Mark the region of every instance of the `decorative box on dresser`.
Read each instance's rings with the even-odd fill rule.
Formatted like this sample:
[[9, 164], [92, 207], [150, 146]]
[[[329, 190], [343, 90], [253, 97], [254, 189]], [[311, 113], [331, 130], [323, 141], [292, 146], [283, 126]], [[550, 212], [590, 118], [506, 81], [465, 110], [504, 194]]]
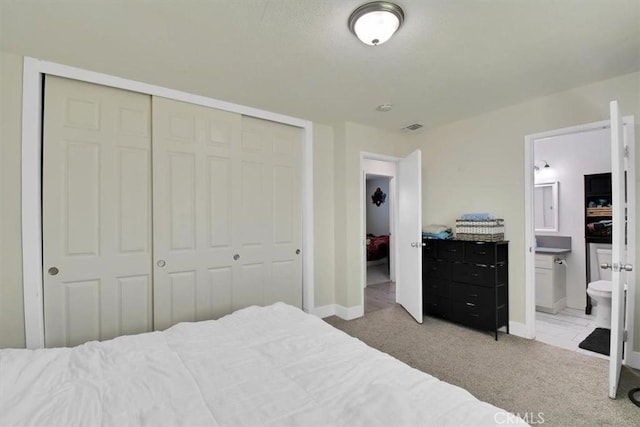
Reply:
[[499, 328], [505, 326], [509, 334], [508, 281], [508, 241], [490, 242], [455, 240], [441, 240], [423, 239], [423, 307], [426, 314], [475, 328], [493, 331], [497, 341]]

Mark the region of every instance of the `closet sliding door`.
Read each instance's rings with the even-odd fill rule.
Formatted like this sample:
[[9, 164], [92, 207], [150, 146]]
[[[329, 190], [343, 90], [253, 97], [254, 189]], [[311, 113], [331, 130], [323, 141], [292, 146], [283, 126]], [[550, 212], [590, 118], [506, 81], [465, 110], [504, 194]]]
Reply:
[[144, 332], [152, 330], [151, 281], [151, 177], [150, 153], [151, 149], [150, 118], [151, 96], [52, 76], [46, 76], [43, 130], [43, 242], [45, 347], [72, 346], [91, 340], [104, 340], [120, 335]]
[[300, 166], [302, 141], [302, 129], [163, 98], [153, 97], [153, 185], [154, 263], [154, 328], [160, 330], [181, 321], [192, 321], [216, 318], [250, 305], [264, 305], [282, 301], [301, 307], [302, 303]]
[[215, 319], [240, 308], [282, 301], [302, 307], [301, 160], [303, 129], [182, 102], [67, 79], [46, 76], [43, 151], [43, 217], [45, 346], [72, 346], [91, 340], [105, 340], [116, 336], [164, 329], [178, 322]]
[[302, 129], [273, 122], [249, 117], [242, 117], [242, 138], [240, 158], [240, 197], [239, 216], [241, 224], [237, 238], [241, 269], [234, 290], [234, 309], [254, 305], [266, 305], [281, 301], [302, 308], [302, 265], [300, 252], [302, 239], [301, 184], [301, 153], [303, 136]]
[[154, 329], [161, 330], [181, 321], [193, 321], [216, 318], [232, 311], [232, 285], [236, 267], [233, 236], [239, 227], [238, 214], [234, 209], [234, 200], [239, 196], [234, 186], [238, 181], [238, 153], [241, 134], [241, 115], [158, 97], [153, 97], [153, 213], [154, 235]]

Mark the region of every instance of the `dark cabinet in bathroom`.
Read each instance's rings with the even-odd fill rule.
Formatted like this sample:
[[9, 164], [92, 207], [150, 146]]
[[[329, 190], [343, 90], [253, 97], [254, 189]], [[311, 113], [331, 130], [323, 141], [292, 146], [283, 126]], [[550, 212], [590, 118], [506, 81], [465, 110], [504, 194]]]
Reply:
[[[597, 174], [584, 175], [584, 191], [585, 235], [586, 269], [587, 285], [591, 281], [590, 274], [591, 269], [590, 262], [590, 243], [602, 243], [611, 244], [612, 240], [612, 180], [611, 173], [601, 173]], [[587, 293], [585, 288], [586, 305], [585, 310], [585, 314], [591, 314], [592, 308], [591, 299]]]
[[602, 173], [598, 174], [584, 175], [584, 198], [585, 220], [585, 235], [586, 243], [611, 243], [612, 221], [612, 196], [611, 173]]

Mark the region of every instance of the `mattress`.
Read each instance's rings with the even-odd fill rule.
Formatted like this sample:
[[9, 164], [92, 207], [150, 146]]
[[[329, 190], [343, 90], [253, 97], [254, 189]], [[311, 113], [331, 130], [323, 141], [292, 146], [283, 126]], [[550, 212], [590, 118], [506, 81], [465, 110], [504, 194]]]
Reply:
[[0, 350], [0, 426], [68, 426], [259, 426], [424, 426], [497, 425], [514, 416], [475, 398], [463, 389], [438, 380], [362, 343], [316, 318], [288, 305], [279, 303], [268, 307], [248, 307], [218, 320], [178, 324], [164, 331], [122, 337], [102, 342], [90, 342], [78, 347], [34, 350]]

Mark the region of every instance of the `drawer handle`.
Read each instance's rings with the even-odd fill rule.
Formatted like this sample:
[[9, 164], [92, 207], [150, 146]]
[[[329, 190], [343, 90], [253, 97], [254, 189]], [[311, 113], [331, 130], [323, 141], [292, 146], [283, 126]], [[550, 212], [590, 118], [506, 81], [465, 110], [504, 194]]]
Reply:
[[477, 273], [472, 273], [471, 276], [474, 277], [479, 277], [479, 274]]
[[448, 249], [449, 252], [457, 252], [457, 249]]
[[471, 294], [468, 296], [473, 297], [478, 297], [478, 294]]
[[467, 301], [466, 305], [471, 307], [475, 307], [476, 305], [476, 304], [468, 302]]
[[477, 254], [482, 255], [486, 255], [486, 252], [484, 251], [479, 251], [481, 252], [476, 252]]
[[433, 271], [436, 271], [437, 269], [437, 267], [431, 267], [432, 272]]
[[474, 317], [479, 317], [479, 314], [473, 313], [467, 313], [469, 316]]

